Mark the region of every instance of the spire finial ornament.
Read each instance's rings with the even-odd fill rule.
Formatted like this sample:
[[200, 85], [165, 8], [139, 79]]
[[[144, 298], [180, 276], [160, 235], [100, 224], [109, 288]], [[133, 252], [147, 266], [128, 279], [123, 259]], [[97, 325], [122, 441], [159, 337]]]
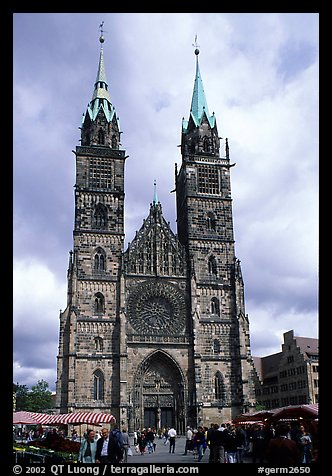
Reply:
[[103, 20], [99, 26], [100, 35], [99, 40], [101, 44], [105, 41], [103, 35], [104, 30], [103, 29], [104, 22]]
[[195, 47], [195, 51], [194, 52], [196, 56], [199, 54], [199, 47], [200, 47], [197, 43], [197, 33], [195, 36], [195, 43], [192, 44], [193, 47]]
[[155, 179], [154, 181], [154, 192], [153, 203], [155, 206], [158, 202], [157, 191], [157, 184]]

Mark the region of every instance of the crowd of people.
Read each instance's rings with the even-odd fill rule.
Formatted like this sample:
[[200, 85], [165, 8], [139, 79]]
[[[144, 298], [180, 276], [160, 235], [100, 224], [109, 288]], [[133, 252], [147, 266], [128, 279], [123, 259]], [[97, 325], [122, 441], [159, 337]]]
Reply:
[[[211, 424], [209, 428], [201, 426], [194, 428], [188, 426], [186, 430], [183, 456], [192, 455], [195, 461], [201, 461], [208, 448], [207, 458], [209, 463], [238, 463], [249, 462], [261, 464], [275, 464], [292, 466], [317, 462], [318, 458], [317, 437], [317, 426], [299, 421], [290, 422], [281, 422], [274, 425], [253, 424], [235, 425], [229, 423]], [[78, 461], [84, 463], [108, 463], [115, 464], [128, 461], [128, 455], [132, 455], [134, 451], [141, 455], [154, 453], [157, 448], [156, 439], [161, 440], [161, 444], [168, 445], [169, 453], [175, 453], [177, 434], [175, 428], [171, 427], [161, 429], [149, 428], [133, 431], [133, 449], [130, 443], [130, 439], [126, 429], [120, 430], [116, 424], [110, 432], [107, 428], [102, 428], [101, 433], [88, 429], [81, 440]], [[55, 428], [43, 431], [37, 428], [24, 435], [29, 440], [40, 437], [48, 439], [62, 438], [66, 436], [63, 431]], [[72, 441], [78, 441], [77, 431], [73, 428], [71, 437]]]
[[243, 463], [246, 456], [246, 462], [262, 464], [266, 463], [270, 464], [291, 465], [308, 464], [317, 461], [318, 453], [315, 439], [303, 424], [296, 423], [292, 425], [284, 422], [275, 425], [263, 426], [263, 424], [243, 425], [236, 426], [230, 423], [222, 424], [211, 424], [210, 428], [200, 426], [196, 429], [187, 426], [186, 442], [184, 455], [192, 452], [196, 460], [201, 461], [207, 448], [209, 448], [209, 463]]

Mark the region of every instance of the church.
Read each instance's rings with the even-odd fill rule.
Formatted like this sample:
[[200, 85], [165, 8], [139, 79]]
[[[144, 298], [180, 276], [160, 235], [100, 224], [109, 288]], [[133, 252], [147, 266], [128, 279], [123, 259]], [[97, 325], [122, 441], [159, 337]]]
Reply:
[[255, 372], [250, 349], [249, 320], [245, 312], [244, 285], [240, 263], [235, 253], [230, 174], [232, 166], [227, 138], [221, 145], [215, 114], [210, 115], [199, 67], [199, 48], [195, 48], [196, 70], [188, 120], [182, 119], [181, 167], [175, 166], [175, 182], [177, 230], [173, 231], [165, 217], [155, 189], [153, 200], [147, 207], [147, 216], [126, 249], [124, 232], [125, 202], [124, 188], [126, 152], [121, 148], [119, 119], [111, 99], [104, 58], [104, 39], [101, 34], [99, 63], [93, 94], [82, 120], [80, 145], [76, 147], [75, 214], [73, 236], [73, 250], [69, 254], [67, 301], [66, 309], [60, 312], [59, 344], [57, 360], [57, 412], [64, 413], [82, 411], [112, 412], [119, 424], [131, 430], [150, 426], [157, 429], [174, 425], [179, 434], [184, 433], [187, 425], [197, 426], [228, 421], [255, 406], [254, 379]]

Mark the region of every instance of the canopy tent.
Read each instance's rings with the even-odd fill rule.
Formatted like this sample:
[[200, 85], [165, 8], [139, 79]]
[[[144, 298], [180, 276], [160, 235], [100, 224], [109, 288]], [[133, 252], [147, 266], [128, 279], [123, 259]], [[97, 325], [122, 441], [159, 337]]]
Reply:
[[114, 416], [111, 414], [92, 412], [73, 412], [75, 413], [62, 414], [54, 415], [54, 419], [52, 421], [53, 424], [80, 424], [78, 423], [96, 424], [97, 425], [101, 423], [115, 423], [116, 420]]
[[[82, 423], [95, 424], [97, 425], [101, 423], [115, 423], [116, 419], [113, 415], [104, 413], [96, 412], [77, 412], [65, 414], [59, 414], [53, 415], [40, 413], [30, 412], [17, 412], [13, 414], [13, 424], [19, 424], [23, 422], [23, 424], [38, 424], [47, 425], [70, 424], [78, 424]], [[27, 423], [27, 422], [30, 418], [31, 423]], [[25, 419], [27, 421], [22, 421]]]
[[318, 418], [318, 414], [319, 404], [304, 404], [302, 405], [293, 405], [277, 409], [273, 415], [273, 420], [297, 419], [299, 418], [310, 419], [314, 419]]
[[311, 419], [318, 419], [318, 412], [319, 404], [304, 404], [302, 405], [294, 405], [268, 410], [261, 410], [256, 412], [250, 413], [245, 413], [237, 416], [233, 421], [234, 424], [247, 424], [251, 423], [268, 421], [291, 420], [297, 420], [298, 418]]
[[24, 411], [20, 411], [18, 412], [14, 412], [13, 415], [13, 424], [16, 425], [37, 425], [40, 423], [32, 416], [31, 412]]
[[268, 418], [269, 418], [273, 415], [274, 411], [275, 410], [260, 410], [260, 411], [249, 413], [245, 413], [237, 416], [233, 421], [234, 424], [246, 424], [244, 423], [250, 424], [258, 422], [261, 422]]

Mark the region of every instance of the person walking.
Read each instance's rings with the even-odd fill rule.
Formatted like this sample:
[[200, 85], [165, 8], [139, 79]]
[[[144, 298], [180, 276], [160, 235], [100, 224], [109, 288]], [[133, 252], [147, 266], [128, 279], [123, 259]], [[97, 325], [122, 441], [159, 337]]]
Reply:
[[234, 425], [230, 425], [226, 431], [225, 429], [226, 433], [225, 436], [226, 436], [224, 444], [225, 451], [227, 454], [227, 462], [230, 463], [237, 463], [237, 438]]
[[123, 455], [124, 449], [122, 432], [118, 428], [117, 424], [115, 424], [112, 431], [111, 431], [109, 435], [108, 454], [109, 462], [112, 464], [118, 464], [123, 459]]
[[183, 454], [183, 455], [187, 455], [187, 452], [192, 450], [193, 448], [192, 440], [193, 436], [193, 434], [192, 430], [190, 426], [187, 426], [186, 439], [185, 446], [185, 450]]
[[197, 451], [198, 460], [199, 462], [203, 458], [204, 448], [206, 441], [205, 434], [204, 430], [202, 426], [197, 427], [197, 431], [194, 436], [194, 447], [196, 447]]
[[97, 447], [97, 443], [95, 439], [95, 434], [94, 430], [90, 429], [88, 430], [87, 431], [86, 436], [83, 440], [80, 447], [78, 458], [78, 462], [85, 463], [94, 463], [96, 462], [95, 458]]
[[225, 425], [221, 425], [215, 424], [214, 427], [214, 431], [210, 433], [210, 452], [209, 463], [225, 463], [225, 451], [224, 447], [226, 435], [227, 431], [225, 429]]
[[173, 428], [170, 428], [168, 432], [169, 440], [170, 444], [169, 453], [174, 453], [175, 449], [175, 442], [177, 434], [176, 430], [172, 427]]
[[300, 424], [299, 431], [299, 432], [297, 436], [296, 442], [298, 445], [301, 455], [301, 463], [303, 464], [307, 464], [311, 462], [312, 458], [312, 439], [310, 434], [306, 431], [304, 426]]
[[97, 440], [97, 448], [95, 458], [96, 459], [96, 463], [102, 463], [106, 464], [109, 463], [108, 456], [108, 450], [109, 436], [108, 431], [106, 428], [102, 428], [101, 432], [101, 436], [102, 437]]
[[123, 445], [124, 449], [123, 454], [123, 462], [126, 463], [127, 463], [128, 455], [128, 448], [130, 448], [130, 443], [129, 436], [125, 428], [122, 431]]

